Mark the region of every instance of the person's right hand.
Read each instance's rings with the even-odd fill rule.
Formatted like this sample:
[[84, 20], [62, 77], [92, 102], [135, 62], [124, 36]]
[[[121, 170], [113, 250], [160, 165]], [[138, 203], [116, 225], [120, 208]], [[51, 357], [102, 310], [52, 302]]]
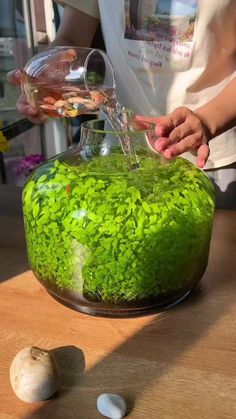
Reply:
[[[40, 124], [44, 122], [48, 119], [48, 116], [44, 113], [31, 106], [28, 102], [26, 96], [22, 93], [19, 98], [16, 104], [16, 107], [17, 111], [32, 122], [36, 124]], [[20, 69], [16, 69], [12, 71], [10, 71], [7, 75], [7, 79], [9, 83], [16, 86], [20, 86], [22, 74]]]

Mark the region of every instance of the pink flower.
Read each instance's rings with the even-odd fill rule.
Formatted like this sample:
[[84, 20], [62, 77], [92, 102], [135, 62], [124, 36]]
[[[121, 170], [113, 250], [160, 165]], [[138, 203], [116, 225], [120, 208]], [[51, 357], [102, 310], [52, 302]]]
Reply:
[[43, 155], [39, 155], [33, 154], [31, 155], [30, 155], [21, 160], [17, 167], [16, 173], [18, 177], [19, 176], [23, 174], [27, 176], [29, 176], [32, 171], [40, 164], [45, 161], [45, 159]]

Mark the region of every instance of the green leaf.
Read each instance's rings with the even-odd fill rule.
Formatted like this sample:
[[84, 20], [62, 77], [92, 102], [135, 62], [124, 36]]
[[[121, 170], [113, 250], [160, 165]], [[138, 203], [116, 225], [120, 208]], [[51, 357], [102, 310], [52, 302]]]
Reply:
[[36, 202], [33, 207], [33, 217], [36, 218], [39, 212], [40, 207], [38, 202]]
[[145, 212], [147, 213], [151, 213], [151, 208], [144, 200], [142, 203], [142, 206]]

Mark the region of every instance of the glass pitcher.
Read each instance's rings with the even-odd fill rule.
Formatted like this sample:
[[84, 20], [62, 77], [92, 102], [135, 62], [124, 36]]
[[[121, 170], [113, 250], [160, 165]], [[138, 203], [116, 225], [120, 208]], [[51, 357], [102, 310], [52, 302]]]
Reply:
[[26, 65], [22, 73], [21, 85], [22, 90], [30, 104], [35, 108], [42, 111], [51, 117], [73, 117], [83, 114], [96, 112], [101, 106], [105, 105], [109, 97], [113, 94], [115, 87], [115, 83], [113, 69], [110, 61], [104, 51], [98, 49], [94, 49], [75, 47], [65, 47], [64, 46], [45, 50], [34, 56]]
[[[103, 120], [95, 120], [83, 124], [81, 143], [76, 147], [51, 159], [37, 168], [27, 181], [23, 193], [23, 207], [28, 254], [30, 265], [36, 276], [51, 295], [62, 303], [81, 312], [93, 315], [117, 317], [127, 317], [148, 314], [168, 308], [180, 301], [188, 294], [201, 278], [207, 266], [214, 208], [214, 193], [212, 183], [205, 173], [183, 158], [178, 158], [168, 161], [153, 151], [152, 144], [155, 130], [151, 124], [136, 123], [131, 132], [117, 132], [107, 130]], [[128, 135], [132, 139], [138, 167], [134, 170], [128, 156], [123, 153], [120, 144], [122, 137]]]

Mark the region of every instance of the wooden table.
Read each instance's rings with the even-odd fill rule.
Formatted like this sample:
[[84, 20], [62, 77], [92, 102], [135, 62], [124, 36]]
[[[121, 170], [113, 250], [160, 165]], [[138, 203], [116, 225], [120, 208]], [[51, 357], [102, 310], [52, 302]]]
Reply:
[[[20, 190], [4, 186], [0, 190], [0, 274], [1, 278], [0, 331], [0, 375], [0, 419], [77, 419], [95, 419], [100, 417], [96, 410], [96, 397], [103, 392], [116, 392], [125, 396], [132, 410], [128, 417], [135, 419], [223, 419], [236, 418], [236, 212], [216, 212], [209, 265], [202, 283], [202, 290], [187, 301], [166, 312], [148, 317], [126, 320], [95, 318], [80, 314], [61, 305], [50, 297], [28, 269], [26, 260], [22, 221], [20, 210]], [[12, 390], [9, 381], [9, 366], [16, 353], [22, 348], [31, 345], [53, 349], [59, 363], [63, 369], [62, 384], [59, 395], [49, 401], [37, 404], [26, 404], [17, 399]]]

